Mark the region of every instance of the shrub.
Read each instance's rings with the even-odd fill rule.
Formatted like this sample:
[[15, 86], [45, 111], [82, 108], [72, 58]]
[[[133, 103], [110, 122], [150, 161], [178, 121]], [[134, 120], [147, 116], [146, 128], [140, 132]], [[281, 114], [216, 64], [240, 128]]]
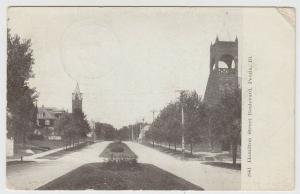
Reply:
[[29, 140], [44, 140], [44, 136], [43, 135], [35, 134], [30, 134], [28, 137]]
[[104, 167], [108, 168], [106, 169], [117, 170], [129, 170], [135, 168], [133, 169], [139, 168], [139, 166], [136, 159], [117, 159], [119, 160], [114, 159], [110, 159], [104, 163]]
[[124, 148], [117, 146], [115, 147], [113, 147], [109, 150], [112, 152], [118, 152], [116, 153], [124, 152]]

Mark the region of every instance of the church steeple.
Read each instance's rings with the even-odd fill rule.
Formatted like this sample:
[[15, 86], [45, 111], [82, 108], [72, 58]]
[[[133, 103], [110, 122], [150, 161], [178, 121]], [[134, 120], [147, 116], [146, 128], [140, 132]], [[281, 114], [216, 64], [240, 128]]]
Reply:
[[82, 93], [80, 91], [78, 82], [77, 82], [74, 92], [72, 94], [72, 111], [73, 113], [75, 109], [82, 111]]
[[77, 82], [74, 92], [72, 94], [74, 100], [76, 97], [80, 99], [82, 98], [82, 93], [80, 91], [78, 82]]
[[78, 82], [77, 81], [76, 87], [74, 91], [74, 93], [79, 94], [80, 94], [80, 91]]

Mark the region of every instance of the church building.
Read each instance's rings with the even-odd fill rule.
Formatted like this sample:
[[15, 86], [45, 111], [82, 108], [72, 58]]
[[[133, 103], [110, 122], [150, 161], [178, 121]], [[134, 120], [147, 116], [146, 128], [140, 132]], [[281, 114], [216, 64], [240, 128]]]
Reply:
[[73, 114], [75, 110], [78, 110], [82, 111], [82, 95], [83, 95], [80, 91], [78, 82], [76, 86], [76, 87], [73, 93], [72, 94], [72, 112]]

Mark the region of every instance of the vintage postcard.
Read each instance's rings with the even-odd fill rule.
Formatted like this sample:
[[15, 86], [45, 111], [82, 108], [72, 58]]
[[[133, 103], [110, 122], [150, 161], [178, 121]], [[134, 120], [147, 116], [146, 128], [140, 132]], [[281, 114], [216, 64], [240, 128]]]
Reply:
[[10, 190], [176, 190], [186, 191], [219, 190], [293, 190], [295, 169], [294, 155], [295, 45], [295, 9], [275, 7], [118, 7], [32, 7], [12, 6], [7, 8], [7, 74], [6, 139], [6, 187]]

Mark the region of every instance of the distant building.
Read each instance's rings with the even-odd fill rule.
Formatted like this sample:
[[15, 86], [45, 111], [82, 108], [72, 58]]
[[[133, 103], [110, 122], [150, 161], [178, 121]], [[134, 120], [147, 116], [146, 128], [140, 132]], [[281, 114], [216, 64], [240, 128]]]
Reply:
[[38, 128], [33, 132], [36, 134], [43, 135], [47, 137], [49, 138], [47, 139], [61, 139], [58, 137], [54, 137], [59, 135], [57, 133], [56, 135], [54, 128], [57, 121], [62, 115], [66, 113], [66, 111], [62, 109], [60, 109], [53, 107], [47, 107], [41, 106], [43, 107], [39, 107], [37, 113], [37, 123], [36, 123]]
[[91, 130], [87, 135], [87, 137], [91, 138], [92, 141], [95, 142], [97, 138], [96, 136], [95, 129], [95, 121], [91, 120], [88, 122], [91, 129]]
[[77, 83], [76, 87], [73, 93], [72, 94], [72, 112], [73, 114], [75, 110], [79, 110], [82, 111], [82, 93], [80, 91], [78, 83]]
[[37, 119], [37, 125], [43, 127], [47, 126], [48, 127], [53, 127], [57, 119], [58, 120], [61, 116], [62, 114], [66, 113], [66, 111], [62, 109], [60, 109], [53, 107], [45, 107], [43, 106], [38, 108]]
[[146, 130], [147, 131], [148, 131], [150, 127], [150, 125], [145, 125], [140, 131], [138, 139], [139, 140], [137, 141], [141, 143], [145, 141]]

